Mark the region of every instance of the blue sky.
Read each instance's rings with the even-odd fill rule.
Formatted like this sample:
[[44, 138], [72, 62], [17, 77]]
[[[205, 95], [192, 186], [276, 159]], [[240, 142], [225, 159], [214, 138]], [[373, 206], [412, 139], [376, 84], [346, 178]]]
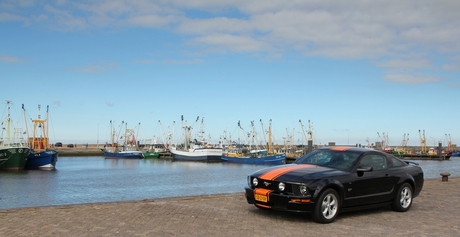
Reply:
[[[25, 105], [28, 119], [37, 117], [39, 103], [43, 117], [46, 105], [50, 106], [50, 140], [68, 143], [104, 143], [110, 140], [110, 120], [115, 127], [126, 121], [129, 128], [139, 129], [138, 139], [161, 138], [163, 133], [172, 132], [178, 139], [182, 114], [189, 125], [193, 125], [197, 116], [204, 119], [206, 138], [215, 143], [225, 133], [228, 139], [243, 139], [237, 126], [239, 120], [245, 132], [250, 131], [253, 120], [261, 141], [263, 137], [261, 119], [266, 130], [271, 119], [275, 143], [282, 144], [286, 138], [298, 144], [305, 143], [299, 118], [308, 131], [308, 120], [312, 123], [315, 143], [359, 144], [376, 143], [384, 133], [393, 147], [401, 144], [404, 134], [409, 134], [409, 145], [420, 145], [419, 131], [425, 131], [427, 144], [432, 145], [450, 140], [455, 144], [460, 143], [460, 114], [458, 94], [460, 90], [460, 2], [454, 1], [294, 1], [191, 0], [149, 1], [108, 0], [94, 1], [58, 1], [7, 0], [0, 2], [0, 77], [2, 88], [1, 100], [12, 100], [12, 116], [17, 125], [23, 124], [21, 104]], [[194, 135], [199, 131], [199, 124], [194, 127]]]

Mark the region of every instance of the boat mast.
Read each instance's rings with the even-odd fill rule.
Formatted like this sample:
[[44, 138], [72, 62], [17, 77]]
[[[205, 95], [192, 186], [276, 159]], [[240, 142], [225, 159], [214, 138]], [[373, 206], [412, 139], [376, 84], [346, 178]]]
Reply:
[[5, 120], [6, 126], [5, 125], [6, 133], [6, 140], [4, 135], [2, 138], [3, 142], [1, 143], [0, 144], [1, 145], [6, 146], [10, 146], [11, 144], [11, 137], [10, 128], [11, 124], [10, 111], [10, 104], [13, 102], [9, 100], [6, 100], [7, 108], [7, 119]]
[[423, 129], [423, 135], [419, 129], [419, 133], [421, 145], [421, 151], [423, 154], [427, 152], [426, 141], [425, 135], [425, 131]]
[[48, 149], [49, 147], [49, 105], [47, 105], [46, 115], [46, 119], [44, 124], [45, 128], [44, 126], [45, 141], [46, 139], [44, 146], [45, 144], [45, 149]]
[[24, 120], [26, 128], [26, 137], [27, 135], [26, 144], [24, 145], [29, 146], [30, 143], [29, 140], [28, 125], [26, 115], [26, 111], [23, 103], [22, 105]]
[[114, 132], [113, 127], [112, 120], [110, 120], [110, 126], [111, 140], [112, 150], [115, 144], [114, 144], [115, 130]]
[[120, 128], [116, 137], [116, 142], [118, 146], [118, 140], [121, 134], [121, 131], [123, 127], [124, 122], [123, 120], [120, 126]]
[[267, 134], [268, 132], [268, 152], [271, 153], [273, 152], [273, 146], [272, 142], [273, 144], [272, 137], [272, 121], [270, 118], [269, 123], [269, 128]]
[[300, 119], [299, 118], [299, 122], [301, 126], [304, 137], [306, 142], [308, 141], [308, 139], [306, 135], [305, 128], [304, 130], [304, 125], [302, 123]]
[[[254, 125], [254, 121], [251, 121], [252, 130], [250, 134], [250, 146], [251, 148], [253, 143], [254, 145], [255, 146], [253, 147], [258, 148], [258, 141], [256, 137], [255, 127]], [[257, 148], [256, 150], [258, 150]]]
[[136, 148], [138, 148], [138, 144], [136, 138], [138, 137], [140, 126], [141, 123], [139, 121], [137, 131], [134, 137], [134, 140]]
[[268, 149], [269, 145], [267, 143], [266, 135], [265, 134], [265, 130], [263, 124], [262, 119], [260, 119], [261, 126], [262, 128], [262, 132], [264, 137], [264, 141]]

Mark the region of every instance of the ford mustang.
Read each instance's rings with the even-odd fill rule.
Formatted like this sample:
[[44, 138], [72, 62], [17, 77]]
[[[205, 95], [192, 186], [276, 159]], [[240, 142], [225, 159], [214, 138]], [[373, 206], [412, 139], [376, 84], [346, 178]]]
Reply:
[[390, 154], [376, 150], [354, 147], [337, 147], [318, 148], [298, 159], [292, 164], [270, 167], [256, 171], [248, 176], [248, 184], [245, 188], [245, 194], [247, 202], [259, 208], [287, 211], [311, 213], [314, 220], [320, 223], [332, 223], [340, 212], [389, 205], [396, 211], [404, 212], [410, 209], [414, 197], [418, 196], [422, 189], [424, 181], [423, 171], [419, 165], [413, 162], [401, 160]]

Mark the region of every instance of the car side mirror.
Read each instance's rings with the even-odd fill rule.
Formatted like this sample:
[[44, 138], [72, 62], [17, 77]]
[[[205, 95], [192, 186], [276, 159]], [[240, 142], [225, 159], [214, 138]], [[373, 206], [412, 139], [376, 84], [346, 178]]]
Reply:
[[369, 172], [373, 171], [373, 167], [371, 166], [359, 166], [357, 169], [357, 173], [358, 177], [362, 177], [364, 174], [364, 172]]

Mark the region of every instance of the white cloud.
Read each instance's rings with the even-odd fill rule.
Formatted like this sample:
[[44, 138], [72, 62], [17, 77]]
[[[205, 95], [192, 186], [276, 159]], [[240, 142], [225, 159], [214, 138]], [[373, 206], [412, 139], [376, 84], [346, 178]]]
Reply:
[[5, 55], [0, 55], [0, 61], [2, 61], [10, 63], [15, 63], [24, 61], [25, 60], [17, 57]]
[[100, 64], [93, 64], [83, 67], [68, 68], [65, 70], [72, 71], [73, 71], [85, 73], [99, 73], [104, 72], [110, 69], [118, 69], [117, 65], [114, 63], [104, 63]]
[[263, 50], [269, 47], [264, 42], [258, 41], [250, 37], [244, 36], [238, 36], [226, 34], [216, 34], [212, 35], [208, 35], [195, 38], [191, 42], [195, 43], [208, 45], [208, 46], [216, 51], [225, 52], [253, 52]]
[[432, 83], [441, 81], [445, 80], [436, 76], [426, 75], [421, 74], [417, 75], [409, 74], [391, 74], [384, 76], [384, 80], [401, 83], [408, 84], [421, 84]]
[[[404, 69], [423, 76], [425, 70], [458, 70], [458, 61], [452, 58], [460, 53], [460, 13], [460, 1], [448, 1], [410, 0], [405, 1], [387, 0], [361, 1], [312, 1], [294, 0], [290, 1], [274, 0], [245, 1], [241, 0], [197, 0], [147, 1], [111, 0], [75, 2], [71, 1], [47, 2], [37, 2], [25, 0], [19, 3], [8, 1], [2, 4], [4, 11], [0, 13], [0, 21], [13, 20], [47, 25], [50, 29], [67, 30], [86, 30], [108, 28], [141, 27], [158, 28], [185, 36], [184, 42], [194, 45], [199, 52], [225, 53], [232, 52], [266, 54], [275, 54], [295, 50], [305, 55], [344, 59], [370, 59], [386, 72], [385, 80], [398, 81], [405, 83], [427, 83], [441, 80], [437, 77], [432, 75], [414, 78], [405, 74]], [[104, 66], [92, 66], [78, 69], [87, 72], [96, 72], [105, 70]], [[441, 59], [443, 65], [435, 65], [433, 59]]]

